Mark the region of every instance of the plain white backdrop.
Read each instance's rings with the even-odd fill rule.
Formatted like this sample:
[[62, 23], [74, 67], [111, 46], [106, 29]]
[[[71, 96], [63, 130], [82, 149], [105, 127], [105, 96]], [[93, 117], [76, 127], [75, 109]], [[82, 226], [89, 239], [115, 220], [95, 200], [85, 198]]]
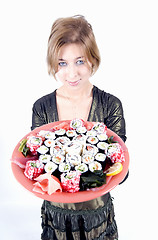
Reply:
[[0, 79], [1, 83], [0, 92], [0, 164], [1, 168], [0, 181], [0, 235], [2, 240], [39, 240], [41, 232], [40, 208], [43, 201], [27, 191], [14, 179], [11, 169], [10, 160], [13, 149], [19, 140], [30, 131], [33, 102], [40, 97], [51, 92], [60, 85], [48, 75], [46, 62], [47, 42], [52, 24], [57, 18], [70, 16], [78, 14], [84, 15], [92, 25], [100, 51], [102, 60], [100, 68], [93, 78], [91, 82], [100, 88], [117, 96], [122, 101], [126, 121], [127, 133], [127, 145], [130, 155], [130, 174], [128, 180], [122, 185], [115, 188], [111, 193], [114, 198], [115, 212], [121, 240], [157, 239], [156, 218], [158, 213], [157, 202], [157, 174], [158, 170], [157, 157], [157, 112], [158, 54], [158, 6], [156, 0], [135, 0], [131, 1], [119, 0], [108, 1], [104, 0], [97, 1], [83, 0], [77, 1], [29, 0], [25, 1], [15, 0], [0, 1]]

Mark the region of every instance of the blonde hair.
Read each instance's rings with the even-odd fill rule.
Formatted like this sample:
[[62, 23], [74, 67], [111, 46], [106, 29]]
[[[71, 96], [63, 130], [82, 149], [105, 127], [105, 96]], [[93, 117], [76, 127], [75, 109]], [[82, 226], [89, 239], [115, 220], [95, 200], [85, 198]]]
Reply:
[[58, 56], [59, 50], [63, 45], [71, 43], [75, 43], [80, 44], [83, 48], [86, 56], [85, 56], [92, 65], [92, 73], [94, 74], [97, 70], [99, 66], [100, 62], [100, 55], [99, 50], [96, 43], [95, 37], [93, 32], [92, 27], [83, 16], [79, 15], [71, 17], [57, 19], [52, 26], [51, 32], [48, 41], [47, 59], [48, 69], [48, 73], [53, 75], [55, 78], [55, 75], [58, 70]]

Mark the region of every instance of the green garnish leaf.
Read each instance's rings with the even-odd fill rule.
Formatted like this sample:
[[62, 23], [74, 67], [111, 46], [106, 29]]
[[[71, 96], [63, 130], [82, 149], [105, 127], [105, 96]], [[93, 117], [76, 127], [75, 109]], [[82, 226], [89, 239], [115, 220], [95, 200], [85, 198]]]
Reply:
[[23, 139], [20, 143], [20, 146], [18, 150], [20, 152], [26, 157], [28, 153], [29, 149], [26, 144], [27, 144], [27, 139]]

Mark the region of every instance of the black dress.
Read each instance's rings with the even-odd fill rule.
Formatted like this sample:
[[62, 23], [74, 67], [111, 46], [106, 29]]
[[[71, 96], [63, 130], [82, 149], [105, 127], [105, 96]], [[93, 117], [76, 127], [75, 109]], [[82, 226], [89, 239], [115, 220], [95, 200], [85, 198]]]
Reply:
[[[59, 203], [44, 201], [42, 207], [42, 226], [43, 230], [41, 238], [43, 240], [113, 240], [118, 238], [117, 226], [114, 217], [114, 210], [112, 200], [109, 192], [103, 196], [92, 200], [80, 203]], [[119, 99], [114, 96], [103, 91], [94, 86], [93, 89], [93, 98], [91, 107], [88, 118], [88, 121], [100, 122], [104, 122], [106, 126], [120, 136], [124, 141], [126, 140], [125, 131], [125, 121], [124, 119], [122, 105]], [[37, 127], [55, 121], [59, 121], [56, 100], [56, 89], [54, 92], [39, 99], [33, 104], [32, 126], [32, 130]]]

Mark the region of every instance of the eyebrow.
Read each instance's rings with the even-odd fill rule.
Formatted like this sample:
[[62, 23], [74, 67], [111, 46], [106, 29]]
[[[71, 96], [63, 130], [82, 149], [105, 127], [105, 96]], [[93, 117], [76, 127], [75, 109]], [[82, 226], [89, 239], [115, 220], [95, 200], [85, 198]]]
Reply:
[[[77, 60], [85, 57], [83, 56], [81, 56], [74, 59]], [[67, 60], [60, 58], [62, 59], [57, 59], [60, 61], [65, 61]]]

